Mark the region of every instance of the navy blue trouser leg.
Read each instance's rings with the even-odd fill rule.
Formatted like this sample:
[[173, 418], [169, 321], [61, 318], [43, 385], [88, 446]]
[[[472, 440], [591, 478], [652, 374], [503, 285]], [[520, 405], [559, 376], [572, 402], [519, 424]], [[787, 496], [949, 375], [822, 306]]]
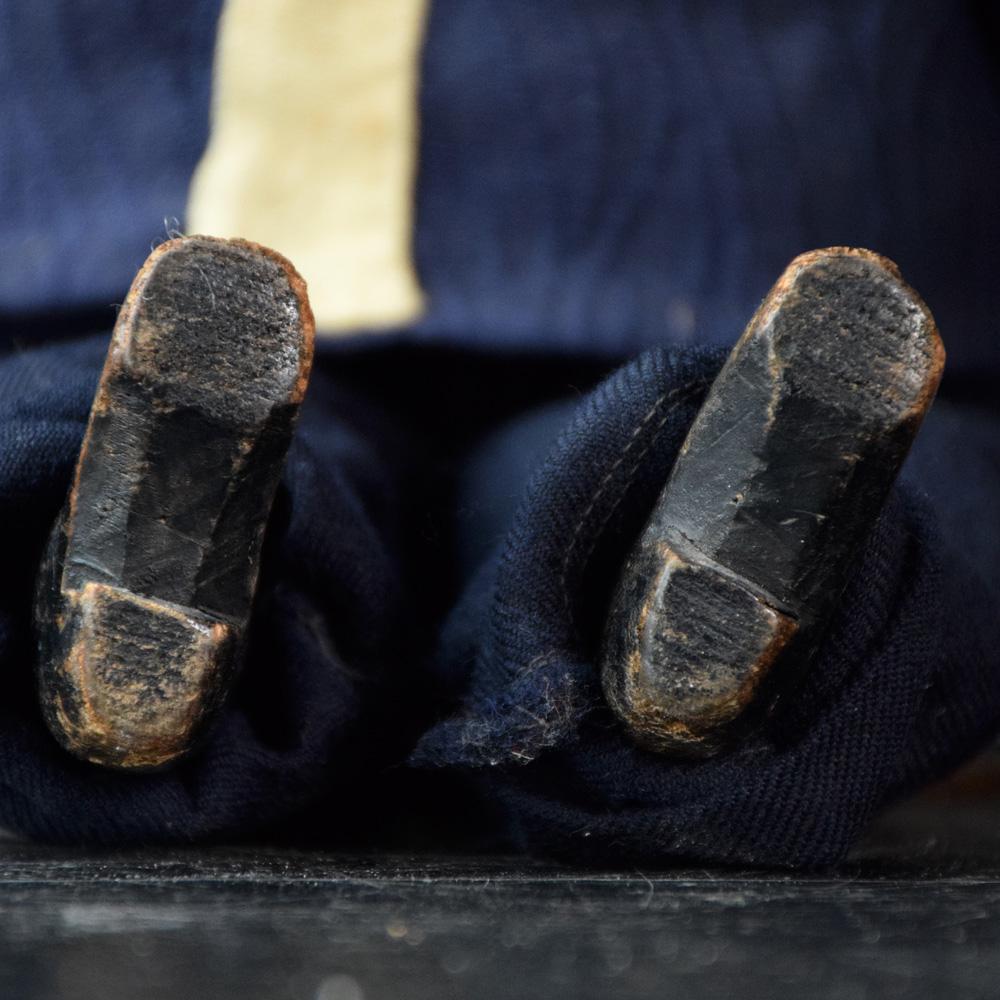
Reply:
[[0, 361], [0, 492], [5, 558], [0, 590], [0, 660], [4, 673], [0, 715], [0, 824], [44, 839], [105, 844], [247, 836], [282, 826], [296, 831], [295, 817], [309, 807], [343, 838], [365, 816], [364, 789], [374, 770], [405, 753], [421, 715], [413, 698], [414, 672], [400, 669], [411, 652], [414, 602], [406, 597], [401, 567], [408, 532], [403, 523], [409, 497], [400, 479], [421, 459], [421, 444], [378, 407], [318, 365], [268, 529], [245, 667], [230, 703], [199, 753], [168, 772], [143, 774], [113, 773], [82, 763], [61, 750], [42, 724], [33, 679], [30, 610], [34, 573], [47, 532], [65, 496], [108, 339], [101, 337], [12, 355]]
[[439, 664], [459, 695], [456, 710], [426, 733], [411, 759], [414, 766], [464, 772], [487, 800], [503, 803], [509, 838], [519, 846], [599, 862], [686, 859], [810, 866], [840, 860], [881, 804], [944, 773], [996, 734], [1000, 717], [1000, 623], [995, 611], [1000, 593], [996, 499], [1000, 492], [1000, 415], [944, 392], [873, 532], [819, 656], [801, 686], [788, 692], [767, 725], [730, 754], [699, 762], [672, 759], [634, 747], [604, 705], [596, 675], [604, 608], [626, 552], [640, 531], [721, 356], [717, 352], [653, 351], [621, 369], [580, 401], [530, 412], [490, 438], [467, 468], [467, 484], [481, 517], [464, 530], [479, 562], [444, 629]]

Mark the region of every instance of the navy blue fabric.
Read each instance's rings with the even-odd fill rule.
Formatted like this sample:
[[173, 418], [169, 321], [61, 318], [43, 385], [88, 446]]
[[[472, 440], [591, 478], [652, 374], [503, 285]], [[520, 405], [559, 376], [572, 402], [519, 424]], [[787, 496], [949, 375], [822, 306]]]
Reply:
[[[410, 761], [416, 766], [468, 773], [485, 799], [504, 804], [512, 843], [581, 860], [656, 863], [674, 859], [801, 866], [823, 865], [841, 859], [881, 804], [944, 773], [997, 734], [1000, 717], [1000, 620], [996, 614], [1000, 589], [996, 514], [1000, 483], [1000, 416], [966, 411], [946, 402], [877, 523], [819, 656], [801, 685], [785, 693], [776, 713], [734, 752], [703, 762], [676, 761], [635, 747], [609, 714], [599, 690], [597, 660], [609, 590], [647, 517], [720, 358], [716, 352], [659, 350], [622, 369], [567, 415], [551, 407], [525, 415], [482, 447], [493, 476], [513, 487], [525, 468], [524, 453], [542, 453], [515, 509], [487, 501], [467, 532], [500, 538], [471, 579], [445, 628], [437, 662], [443, 683], [460, 691], [460, 706], [425, 734]], [[934, 507], [955, 508], [954, 493], [961, 492], [962, 517], [940, 517]], [[478, 461], [468, 464], [473, 483], [483, 483]], [[473, 494], [492, 498], [493, 491], [473, 487]]]
[[[0, 204], [0, 314], [18, 314], [119, 303], [154, 241], [163, 238], [166, 228], [181, 228], [190, 177], [207, 141], [212, 59], [220, 0], [46, 0], [42, 4], [14, 0], [0, 4]], [[35, 337], [58, 334], [58, 327], [34, 328]], [[29, 327], [18, 323], [22, 336]]]
[[[108, 845], [269, 836], [310, 844], [371, 844], [375, 835], [401, 846], [437, 828], [432, 843], [440, 847], [443, 812], [428, 816], [432, 803], [447, 811], [456, 800], [438, 798], [448, 779], [428, 785], [399, 767], [429, 719], [439, 697], [428, 666], [441, 620], [461, 582], [451, 529], [464, 518], [456, 508], [454, 482], [465, 452], [487, 429], [569, 387], [592, 383], [604, 364], [537, 357], [527, 372], [523, 359], [411, 350], [390, 341], [321, 345], [267, 534], [246, 662], [227, 707], [198, 752], [171, 770], [154, 774], [116, 774], [77, 761], [61, 749], [43, 725], [35, 687], [31, 607], [35, 572], [49, 531], [66, 494], [108, 341], [108, 334], [9, 354], [0, 361], [0, 511], [4, 564], [0, 585], [0, 826], [51, 841]], [[462, 819], [451, 815], [446, 827], [457, 832]]]
[[431, 308], [417, 333], [466, 343], [558, 346], [626, 354], [665, 343], [732, 342], [786, 263], [799, 252], [831, 245], [868, 246], [894, 259], [932, 308], [947, 341], [951, 370], [1000, 372], [1000, 344], [993, 318], [1000, 313], [1000, 287], [993, 277], [1000, 255], [1000, 110], [994, 4], [937, 0], [904, 6], [893, 0], [831, 0], [827, 2], [586, 0], [433, 0], [423, 58], [416, 242], [417, 263]]

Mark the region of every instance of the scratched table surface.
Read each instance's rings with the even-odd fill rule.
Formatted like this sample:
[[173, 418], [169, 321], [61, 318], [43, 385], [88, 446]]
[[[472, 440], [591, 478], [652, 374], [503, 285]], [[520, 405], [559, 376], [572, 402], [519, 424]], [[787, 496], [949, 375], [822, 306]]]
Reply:
[[1000, 996], [1000, 797], [959, 801], [921, 800], [887, 814], [841, 870], [816, 875], [700, 869], [584, 871], [516, 858], [346, 855], [248, 847], [108, 853], [55, 849], [9, 840], [0, 843], [0, 998], [38, 998], [198, 998], [368, 1000], [387, 998], [511, 998], [708, 997], [955, 998]]

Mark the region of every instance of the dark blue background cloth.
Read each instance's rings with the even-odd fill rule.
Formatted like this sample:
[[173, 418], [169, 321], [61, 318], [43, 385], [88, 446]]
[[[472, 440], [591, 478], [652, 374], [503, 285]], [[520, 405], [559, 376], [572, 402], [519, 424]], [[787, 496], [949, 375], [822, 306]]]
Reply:
[[[1000, 291], [994, 277], [1000, 255], [1000, 75], [997, 63], [1000, 17], [990, 0], [933, 0], [909, 7], [890, 0], [829, 0], [825, 2], [584, 0], [431, 0], [421, 64], [414, 254], [430, 310], [408, 334], [422, 341], [599, 352], [613, 358], [665, 343], [732, 342], [785, 263], [801, 251], [837, 244], [867, 246], [893, 258], [932, 308], [948, 343], [951, 371], [1000, 373], [1000, 339], [994, 334]], [[0, 315], [21, 339], [49, 338], [79, 321], [37, 322], [39, 311], [98, 308], [120, 301], [151, 243], [164, 238], [164, 218], [182, 217], [188, 181], [208, 137], [212, 54], [221, 0], [51, 0], [0, 4]]]
[[1000, 373], [1000, 285], [994, 279], [1000, 254], [1000, 116], [996, 7], [989, 2], [854, 0], [803, 3], [768, 0], [548, 0], [432, 0], [423, 58], [415, 253], [431, 309], [418, 334], [468, 343], [557, 346], [624, 354], [667, 343], [732, 342], [784, 266], [799, 252], [832, 245], [866, 246], [894, 259], [932, 308], [947, 342], [951, 371]]
[[152, 0], [4, 0], [0, 8], [0, 316], [18, 316], [17, 333], [44, 337], [59, 333], [54, 324], [28, 325], [22, 319], [32, 313], [119, 303], [154, 241], [163, 239], [166, 228], [181, 228], [190, 177], [207, 141], [212, 59], [221, 0], [177, 0], [168, 4]]

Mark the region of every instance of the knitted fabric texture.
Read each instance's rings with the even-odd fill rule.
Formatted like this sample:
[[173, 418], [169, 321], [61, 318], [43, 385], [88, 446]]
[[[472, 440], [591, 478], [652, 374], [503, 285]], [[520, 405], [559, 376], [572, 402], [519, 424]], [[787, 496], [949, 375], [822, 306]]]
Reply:
[[[444, 675], [464, 687], [459, 708], [424, 735], [411, 760], [416, 766], [465, 769], [489, 798], [504, 804], [515, 844], [581, 860], [655, 863], [670, 859], [807, 866], [839, 861], [883, 803], [940, 775], [995, 734], [1000, 714], [996, 566], [990, 583], [970, 566], [959, 539], [942, 535], [931, 497], [909, 482], [894, 491], [874, 528], [821, 650], [801, 684], [788, 691], [769, 720], [733, 752], [700, 762], [678, 760], [636, 748], [604, 706], [598, 683], [598, 655], [605, 608], [625, 555], [646, 521], [720, 357], [713, 353], [657, 351], [625, 367], [584, 400], [536, 469], [499, 545], [472, 580], [446, 629], [441, 658]], [[991, 509], [997, 474], [994, 452], [972, 448], [964, 453], [965, 484], [983, 503], [978, 521]], [[953, 430], [928, 426], [934, 446], [957, 449]], [[919, 482], [926, 453], [913, 466]]]

